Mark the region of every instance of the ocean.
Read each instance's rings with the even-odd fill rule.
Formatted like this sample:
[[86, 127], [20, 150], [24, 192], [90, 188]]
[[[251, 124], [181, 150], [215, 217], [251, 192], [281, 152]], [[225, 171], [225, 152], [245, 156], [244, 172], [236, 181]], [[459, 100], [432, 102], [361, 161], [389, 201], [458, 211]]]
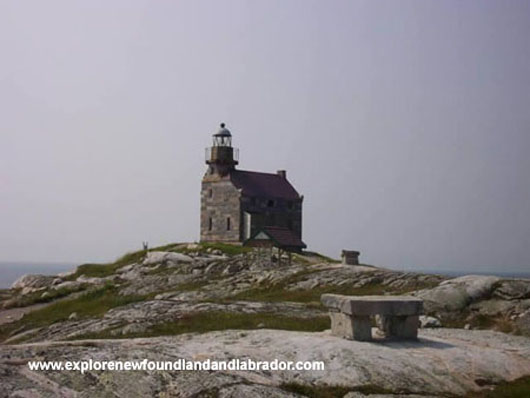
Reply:
[[[71, 270], [79, 264], [67, 263], [40, 263], [36, 262], [32, 263], [26, 262], [0, 262], [0, 289], [9, 288], [14, 281], [24, 274], [32, 274], [55, 275], [59, 273]], [[530, 272], [507, 272], [485, 271], [479, 271], [467, 269], [455, 270], [431, 269], [392, 269], [398, 271], [414, 272], [436, 274], [446, 275], [450, 277], [456, 277], [466, 275], [493, 275], [508, 278], [526, 278], [530, 279]]]
[[[428, 269], [405, 269], [404, 272], [414, 272], [432, 274], [436, 274], [443, 275], [451, 277], [457, 277], [467, 275], [491, 275], [500, 277], [505, 278], [521, 278], [530, 279], [530, 272], [518, 271], [512, 271], [514, 272], [506, 271], [502, 272], [496, 271], [486, 271], [467, 269], [458, 270]], [[394, 269], [397, 271], [404, 271], [398, 269]]]
[[76, 267], [78, 264], [68, 263], [55, 263], [23, 262], [0, 262], [0, 288], [2, 289], [9, 288], [13, 282], [21, 276], [27, 274], [32, 274], [55, 275], [62, 272], [68, 271]]

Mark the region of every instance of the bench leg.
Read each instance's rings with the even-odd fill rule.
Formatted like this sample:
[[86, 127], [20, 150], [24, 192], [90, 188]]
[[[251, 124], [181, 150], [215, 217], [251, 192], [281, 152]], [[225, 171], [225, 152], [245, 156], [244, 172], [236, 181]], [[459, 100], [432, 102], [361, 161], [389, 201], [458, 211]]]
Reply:
[[418, 332], [419, 316], [415, 315], [416, 316], [381, 316], [380, 327], [384, 331], [385, 336], [390, 337], [395, 337], [405, 339], [417, 339]]
[[336, 336], [359, 341], [371, 341], [371, 318], [368, 316], [357, 316], [353, 317], [343, 313], [334, 311], [330, 311], [331, 325], [332, 334]]
[[372, 340], [372, 322], [370, 316], [353, 316], [353, 339], [360, 341], [368, 341]]

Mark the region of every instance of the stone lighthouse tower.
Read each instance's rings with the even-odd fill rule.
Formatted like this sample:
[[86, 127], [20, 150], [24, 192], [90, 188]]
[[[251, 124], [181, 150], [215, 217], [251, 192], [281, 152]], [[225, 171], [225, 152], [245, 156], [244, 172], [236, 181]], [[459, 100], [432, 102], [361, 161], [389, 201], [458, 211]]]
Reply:
[[284, 250], [299, 251], [306, 245], [301, 241], [302, 227], [302, 206], [303, 198], [288, 181], [286, 171], [280, 170], [276, 173], [266, 173], [235, 169], [239, 162], [239, 150], [232, 147], [232, 135], [222, 122], [220, 128], [213, 136], [213, 146], [206, 148], [206, 163], [208, 167], [201, 184], [201, 212], [200, 237], [202, 242], [227, 242], [243, 244], [261, 232], [273, 239], [276, 245], [280, 245]]
[[232, 147], [232, 137], [230, 131], [226, 128], [224, 123], [221, 123], [219, 131], [213, 135], [213, 146], [206, 149], [206, 162], [209, 166], [209, 174], [216, 174], [222, 177], [227, 175], [232, 170], [233, 170], [238, 163], [238, 149]]

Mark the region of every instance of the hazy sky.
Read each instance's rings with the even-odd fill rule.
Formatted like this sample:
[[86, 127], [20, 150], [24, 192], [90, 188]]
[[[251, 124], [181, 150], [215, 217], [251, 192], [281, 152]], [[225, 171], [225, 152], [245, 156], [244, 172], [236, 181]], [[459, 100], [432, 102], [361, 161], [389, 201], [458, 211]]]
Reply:
[[144, 239], [153, 245], [198, 239], [200, 180], [205, 170], [204, 151], [221, 121], [226, 122], [240, 151], [240, 168], [264, 171], [288, 170], [288, 177], [304, 198], [304, 239], [310, 248], [337, 257], [341, 248], [360, 249], [362, 261], [382, 266], [455, 269], [530, 270], [530, 1], [151, 1], [0, 1], [0, 261], [106, 261], [140, 247]]

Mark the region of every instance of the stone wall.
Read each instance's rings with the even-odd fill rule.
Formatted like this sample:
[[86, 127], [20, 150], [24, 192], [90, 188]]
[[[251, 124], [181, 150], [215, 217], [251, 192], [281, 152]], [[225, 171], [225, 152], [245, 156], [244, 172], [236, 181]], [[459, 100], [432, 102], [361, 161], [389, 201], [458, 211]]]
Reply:
[[[202, 180], [201, 195], [201, 212], [200, 237], [202, 242], [214, 241], [241, 242], [245, 240], [244, 231], [244, 212], [251, 213], [251, 236], [264, 226], [277, 226], [291, 229], [302, 239], [302, 198], [295, 200], [290, 200], [267, 197], [251, 197], [245, 196], [231, 183], [229, 175], [222, 176], [217, 173], [207, 172]], [[227, 229], [227, 221], [230, 217], [230, 230]], [[210, 218], [212, 221], [210, 230]]]
[[247, 212], [253, 214], [251, 229], [251, 236], [264, 226], [276, 226], [288, 228], [295, 232], [298, 236], [302, 237], [302, 199], [292, 200], [262, 197], [254, 198], [242, 196], [241, 201], [241, 206], [242, 212]]
[[[240, 213], [240, 191], [231, 183], [229, 176], [223, 177], [216, 174], [212, 175], [208, 175], [203, 178], [201, 190], [201, 216], [200, 237], [202, 242], [215, 241], [240, 242], [241, 218]], [[230, 229], [227, 228], [227, 219], [230, 219]], [[211, 220], [211, 229], [210, 226], [210, 218]]]

